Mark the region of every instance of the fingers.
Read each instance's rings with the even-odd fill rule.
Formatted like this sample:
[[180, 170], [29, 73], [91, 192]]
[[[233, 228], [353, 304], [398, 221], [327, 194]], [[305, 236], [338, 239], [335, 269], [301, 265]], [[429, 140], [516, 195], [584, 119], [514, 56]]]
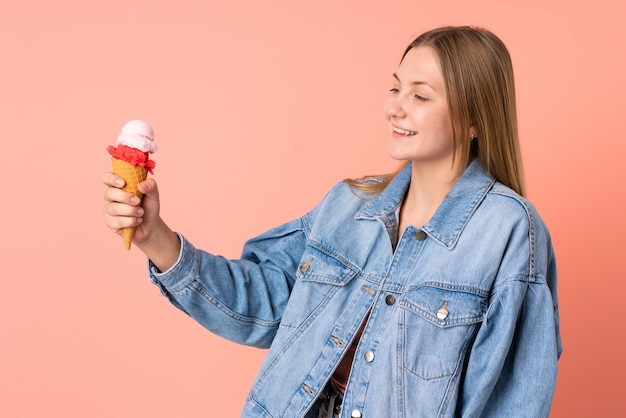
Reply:
[[101, 177], [101, 181], [107, 186], [120, 188], [124, 186], [126, 184], [125, 183], [124, 179], [118, 176], [111, 172], [105, 172], [107, 173], [103, 173]]
[[110, 187], [105, 191], [105, 195], [103, 211], [106, 225], [110, 228], [116, 231], [122, 228], [133, 226], [137, 226], [142, 220], [145, 210], [140, 206], [138, 206], [139, 200], [137, 197], [120, 189]]
[[104, 173], [101, 177], [102, 182], [107, 186], [104, 192], [104, 205], [103, 209], [105, 225], [119, 234], [123, 228], [130, 227], [135, 227], [141, 224], [143, 226], [135, 231], [135, 242], [147, 239], [151, 234], [151, 232], [158, 223], [160, 209], [158, 188], [155, 180], [151, 178], [139, 184], [138, 189], [143, 195], [143, 200], [133, 194], [128, 192], [123, 189], [125, 183], [123, 179], [113, 173]]
[[101, 177], [102, 182], [107, 186], [104, 193], [104, 205], [103, 209], [105, 224], [114, 231], [118, 231], [126, 227], [136, 226], [143, 222], [142, 217], [145, 211], [140, 205], [140, 199], [133, 194], [127, 192], [122, 189], [125, 183], [123, 179], [113, 173], [104, 173]]
[[105, 206], [104, 211], [107, 215], [111, 216], [126, 217], [140, 217], [144, 215], [145, 210], [140, 206], [135, 206], [119, 202], [111, 201], [109, 202], [105, 202]]
[[139, 217], [131, 216], [123, 216], [115, 215], [105, 210], [104, 213], [104, 217], [105, 225], [111, 229], [116, 232], [121, 232], [121, 229], [128, 227], [135, 227], [143, 222], [143, 218]]
[[[125, 203], [131, 205], [138, 205], [142, 202], [138, 197], [121, 189], [125, 186], [125, 182], [123, 178], [118, 176], [113, 173], [107, 172], [102, 175], [101, 179], [104, 184], [108, 186], [105, 191], [104, 196], [105, 202], [116, 202]], [[143, 194], [158, 200], [158, 189], [156, 183], [153, 179], [148, 179], [138, 185], [139, 191]]]
[[111, 203], [116, 202], [134, 206], [140, 204], [140, 199], [132, 193], [127, 192], [120, 188], [118, 188], [114, 187], [108, 187], [105, 189], [104, 196], [105, 203]]

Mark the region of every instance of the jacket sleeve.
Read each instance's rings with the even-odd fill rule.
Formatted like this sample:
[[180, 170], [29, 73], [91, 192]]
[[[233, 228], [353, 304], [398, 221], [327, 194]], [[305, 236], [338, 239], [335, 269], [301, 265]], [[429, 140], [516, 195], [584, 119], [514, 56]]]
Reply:
[[229, 260], [197, 249], [180, 234], [182, 246], [178, 261], [169, 271], [160, 273], [152, 263], [148, 263], [150, 279], [174, 305], [185, 312], [209, 330], [223, 337], [238, 343], [264, 348], [269, 347], [276, 332], [295, 280], [295, 272], [306, 242], [301, 219], [297, 219], [269, 231], [247, 242], [244, 246], [241, 259]]
[[556, 286], [556, 267], [554, 255], [548, 232], [541, 220], [530, 207], [529, 222], [513, 233], [491, 295], [485, 319], [477, 334], [467, 359], [464, 382], [461, 390], [458, 415], [464, 417], [548, 417], [556, 384], [557, 362], [562, 352]]

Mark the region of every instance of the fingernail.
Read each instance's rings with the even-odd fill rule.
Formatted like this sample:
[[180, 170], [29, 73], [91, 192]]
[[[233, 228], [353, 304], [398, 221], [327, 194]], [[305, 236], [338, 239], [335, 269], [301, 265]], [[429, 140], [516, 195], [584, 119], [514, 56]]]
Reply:
[[131, 204], [138, 204], [140, 201], [140, 199], [136, 196], [132, 196], [130, 199]]
[[124, 184], [123, 180], [119, 178], [118, 177], [115, 181], [115, 184], [119, 186], [123, 186]]
[[145, 211], [141, 208], [138, 208], [137, 211], [137, 216], [139, 217], [143, 216], [144, 212]]

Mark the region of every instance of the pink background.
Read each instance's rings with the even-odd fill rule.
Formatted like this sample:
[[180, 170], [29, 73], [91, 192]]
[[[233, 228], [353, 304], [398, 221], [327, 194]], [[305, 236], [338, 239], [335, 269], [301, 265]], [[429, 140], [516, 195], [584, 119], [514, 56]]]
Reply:
[[552, 417], [624, 416], [624, 329], [625, 256], [624, 140], [626, 11], [619, 0], [571, 1], [528, 0], [513, 6], [501, 1], [318, 1], [305, 5], [291, 1], [166, 1], [113, 0], [3, 1], [0, 5], [0, 176], [2, 180], [0, 240], [0, 416], [13, 417], [236, 417], [265, 352], [232, 344], [213, 336], [171, 306], [147, 280], [143, 256], [135, 249], [126, 253], [120, 240], [103, 226], [101, 173], [110, 169], [105, 147], [113, 143], [122, 124], [133, 117], [149, 120], [156, 132], [158, 145], [156, 177], [161, 187], [164, 217], [200, 247], [236, 258], [245, 239], [310, 210], [332, 184], [345, 177], [384, 172], [396, 165], [385, 154], [386, 129], [381, 105], [404, 47], [420, 32], [444, 24], [475, 24], [494, 30], [508, 45], [515, 64], [522, 143], [530, 196], [551, 228], [559, 261], [562, 328], [565, 345]]

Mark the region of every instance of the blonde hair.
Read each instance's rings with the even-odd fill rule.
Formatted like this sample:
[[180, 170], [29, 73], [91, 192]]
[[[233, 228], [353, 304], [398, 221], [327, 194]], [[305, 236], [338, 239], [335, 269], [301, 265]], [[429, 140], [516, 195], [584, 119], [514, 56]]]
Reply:
[[[478, 158], [495, 179], [504, 184], [523, 196], [525, 192], [517, 122], [513, 70], [510, 56], [503, 42], [492, 33], [484, 29], [465, 26], [458, 27], [442, 27], [426, 32], [418, 37], [407, 47], [401, 59], [413, 48], [425, 46], [431, 48], [439, 59], [446, 90], [449, 112], [453, 129], [454, 158], [459, 158], [459, 166], [465, 169], [474, 158]], [[408, 162], [403, 162], [395, 172], [383, 176], [382, 182], [367, 182], [351, 179], [346, 180], [352, 187], [370, 194], [379, 194]], [[470, 129], [473, 125], [477, 137], [470, 141]]]

